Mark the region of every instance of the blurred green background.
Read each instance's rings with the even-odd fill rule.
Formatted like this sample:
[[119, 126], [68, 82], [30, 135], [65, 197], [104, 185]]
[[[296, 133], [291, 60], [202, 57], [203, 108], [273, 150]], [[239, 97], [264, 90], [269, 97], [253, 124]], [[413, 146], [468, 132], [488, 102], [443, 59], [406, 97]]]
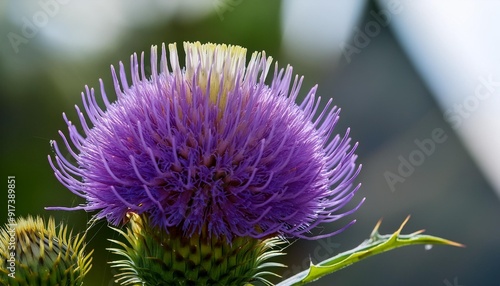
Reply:
[[[431, 94], [388, 27], [381, 30], [360, 53], [353, 54], [349, 61], [345, 56], [328, 56], [318, 60], [311, 43], [309, 49], [297, 54], [284, 40], [283, 13], [284, 3], [279, 1], [243, 0], [183, 1], [139, 3], [113, 1], [115, 6], [94, 1], [60, 1], [43, 26], [31, 31], [25, 42], [13, 46], [9, 33], [23, 34], [23, 18], [43, 22], [42, 4], [29, 1], [1, 1], [0, 6], [0, 93], [1, 175], [4, 179], [0, 221], [6, 221], [7, 176], [15, 174], [17, 181], [16, 216], [41, 214], [46, 217], [51, 215], [71, 225], [76, 231], [84, 231], [91, 215], [83, 212], [44, 211], [44, 206], [73, 206], [83, 202], [68, 191], [56, 180], [47, 161], [47, 155], [53, 154], [48, 140], [59, 139], [58, 130], [67, 131], [61, 115], [65, 111], [74, 122], [77, 118], [73, 106], [81, 103], [80, 93], [86, 85], [98, 88], [98, 79], [103, 78], [110, 98], [113, 90], [109, 66], [123, 60], [126, 67], [131, 53], [145, 51], [147, 58], [152, 44], [191, 41], [237, 44], [248, 48], [249, 52], [264, 50], [284, 67], [289, 62], [297, 74], [305, 76], [302, 97], [315, 83], [319, 84], [318, 94], [324, 98], [334, 97], [334, 103], [342, 108], [341, 118], [336, 130], [340, 134], [350, 127], [353, 140], [361, 142], [357, 151], [363, 170], [357, 181], [363, 184], [354, 201], [366, 197], [366, 201], [360, 210], [351, 216], [324, 228], [333, 230], [356, 218], [357, 224], [337, 236], [321, 241], [295, 241], [287, 250], [288, 254], [282, 261], [291, 267], [280, 271], [286, 276], [304, 269], [312, 258], [313, 262], [356, 246], [367, 237], [378, 220], [383, 217], [382, 234], [394, 231], [409, 213], [413, 216], [406, 228], [407, 233], [424, 228], [430, 233], [466, 244], [467, 248], [436, 247], [426, 251], [423, 246], [401, 249], [366, 260], [316, 282], [312, 285], [499, 285], [500, 277], [499, 267], [500, 209], [498, 198], [446, 121]], [[114, 258], [104, 249], [111, 246], [108, 238], [118, 238], [107, 227], [105, 222], [100, 222], [87, 231], [89, 247], [95, 249], [93, 266], [85, 285], [114, 285], [112, 276], [116, 273], [106, 262]], [[383, 175], [387, 171], [398, 174], [399, 156], [407, 157], [417, 148], [413, 140], [431, 138], [431, 132], [437, 128], [443, 129], [447, 137], [403, 183], [397, 183], [392, 191]], [[355, 26], [373, 20], [371, 12], [380, 9], [374, 1], [362, 5]], [[73, 15], [89, 20], [78, 25], [71, 23]], [[335, 46], [332, 54], [342, 55], [341, 47]], [[295, 20], [299, 23], [314, 15], [308, 14]], [[335, 31], [335, 27], [325, 25], [324, 29]]]

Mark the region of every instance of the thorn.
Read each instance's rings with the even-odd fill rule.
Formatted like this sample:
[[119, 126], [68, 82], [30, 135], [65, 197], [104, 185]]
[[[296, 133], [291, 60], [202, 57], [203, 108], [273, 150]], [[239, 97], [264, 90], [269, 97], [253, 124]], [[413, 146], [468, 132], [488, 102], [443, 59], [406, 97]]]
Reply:
[[378, 230], [382, 222], [383, 218], [381, 218], [377, 223], [372, 231], [370, 235], [370, 238], [373, 238], [378, 235]]
[[466, 245], [453, 241], [445, 239], [443, 239], [444, 243], [448, 245], [458, 247], [465, 248], [466, 246]]
[[406, 224], [409, 220], [411, 216], [412, 215], [408, 215], [406, 219], [403, 222], [399, 228], [394, 234], [396, 234], [398, 237], [399, 235]]
[[410, 234], [410, 236], [418, 235], [424, 233], [425, 231], [425, 229], [421, 229], [421, 230], [416, 231]]

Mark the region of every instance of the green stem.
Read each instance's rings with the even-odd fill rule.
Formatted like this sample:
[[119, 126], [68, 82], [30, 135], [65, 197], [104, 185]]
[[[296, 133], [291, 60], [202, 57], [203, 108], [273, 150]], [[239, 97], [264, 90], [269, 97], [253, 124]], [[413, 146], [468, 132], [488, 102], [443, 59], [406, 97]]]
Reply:
[[441, 238], [429, 235], [423, 235], [424, 229], [410, 234], [402, 235], [401, 232], [403, 228], [408, 221], [410, 217], [409, 215], [397, 231], [392, 234], [381, 235], [378, 231], [381, 223], [381, 219], [376, 225], [369, 238], [355, 248], [337, 255], [321, 262], [316, 265], [311, 264], [310, 268], [295, 275], [279, 283], [275, 286], [288, 286], [303, 285], [318, 279], [364, 259], [393, 249], [405, 246], [421, 244], [428, 245], [449, 245], [459, 247], [465, 247], [462, 244]]

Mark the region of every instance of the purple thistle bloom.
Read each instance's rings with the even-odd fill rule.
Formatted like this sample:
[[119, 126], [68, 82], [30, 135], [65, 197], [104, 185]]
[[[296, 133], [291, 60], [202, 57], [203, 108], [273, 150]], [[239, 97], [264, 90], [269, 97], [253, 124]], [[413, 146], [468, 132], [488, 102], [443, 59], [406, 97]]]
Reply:
[[[164, 228], [177, 227], [189, 235], [207, 229], [211, 235], [224, 236], [229, 240], [235, 236], [248, 236], [262, 238], [273, 235], [282, 235], [302, 238], [320, 238], [338, 233], [355, 221], [335, 232], [312, 237], [306, 235], [319, 224], [331, 222], [354, 212], [361, 204], [346, 212], [340, 211], [351, 199], [359, 186], [353, 187], [353, 182], [361, 169], [355, 165], [355, 147], [350, 146], [349, 129], [343, 137], [337, 135], [329, 141], [340, 111], [328, 101], [325, 108], [318, 113], [320, 99], [315, 96], [316, 86], [310, 91], [299, 106], [295, 103], [302, 81], [296, 75], [292, 84], [292, 67], [281, 69], [276, 65], [272, 82], [269, 86], [264, 83], [272, 60], [263, 53], [254, 53], [246, 66], [246, 49], [238, 46], [196, 43], [183, 43], [186, 54], [186, 68], [180, 67], [175, 44], [169, 45], [170, 70], [167, 64], [167, 52], [163, 44], [158, 72], [157, 46], [151, 48], [151, 76], [147, 79], [144, 69], [144, 52], [139, 62], [136, 53], [131, 58], [131, 86], [121, 61], [118, 75], [111, 67], [117, 101], [112, 103], [108, 101], [101, 79], [100, 88], [106, 111], [98, 105], [93, 90], [86, 87], [86, 92], [82, 94], [84, 112], [76, 107], [83, 130], [82, 135], [63, 113], [69, 132], [69, 141], [63, 133], [59, 132], [69, 152], [76, 161], [76, 165], [66, 159], [55, 141], [51, 141], [56, 153], [54, 161], [49, 155], [49, 160], [58, 180], [73, 193], [86, 199], [86, 204], [71, 208], [53, 207], [48, 209], [98, 211], [96, 218], [105, 218], [115, 226], [125, 219], [128, 212], [148, 215], [154, 225]], [[93, 125], [88, 126], [84, 113]]]

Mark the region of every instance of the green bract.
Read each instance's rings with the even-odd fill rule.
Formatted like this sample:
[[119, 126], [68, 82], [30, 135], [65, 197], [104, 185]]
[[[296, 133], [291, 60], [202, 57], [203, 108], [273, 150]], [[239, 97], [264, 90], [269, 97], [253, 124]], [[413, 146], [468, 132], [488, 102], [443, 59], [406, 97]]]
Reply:
[[6, 224], [0, 231], [0, 284], [14, 286], [42, 286], [82, 285], [84, 277], [91, 268], [91, 257], [92, 251], [87, 254], [85, 252], [84, 235], [77, 234], [74, 238], [71, 230], [68, 236], [68, 227], [61, 224], [56, 232], [55, 220], [51, 217], [46, 225], [42, 218], [29, 216], [25, 218], [20, 218], [14, 223]]
[[109, 248], [111, 252], [125, 257], [125, 259], [111, 262], [112, 266], [118, 268], [121, 273], [116, 275], [117, 281], [123, 285], [178, 285], [245, 285], [257, 280], [270, 284], [262, 275], [267, 274], [274, 274], [261, 269], [272, 266], [283, 266], [278, 263], [264, 262], [270, 258], [283, 254], [279, 250], [271, 249], [282, 241], [277, 238], [262, 240], [249, 237], [237, 237], [229, 244], [225, 238], [218, 238], [211, 236], [204, 229], [200, 235], [185, 236], [178, 228], [173, 228], [167, 233], [160, 228], [152, 227], [145, 215], [130, 214], [130, 224], [126, 232], [116, 229], [129, 243], [111, 240], [122, 248]]

